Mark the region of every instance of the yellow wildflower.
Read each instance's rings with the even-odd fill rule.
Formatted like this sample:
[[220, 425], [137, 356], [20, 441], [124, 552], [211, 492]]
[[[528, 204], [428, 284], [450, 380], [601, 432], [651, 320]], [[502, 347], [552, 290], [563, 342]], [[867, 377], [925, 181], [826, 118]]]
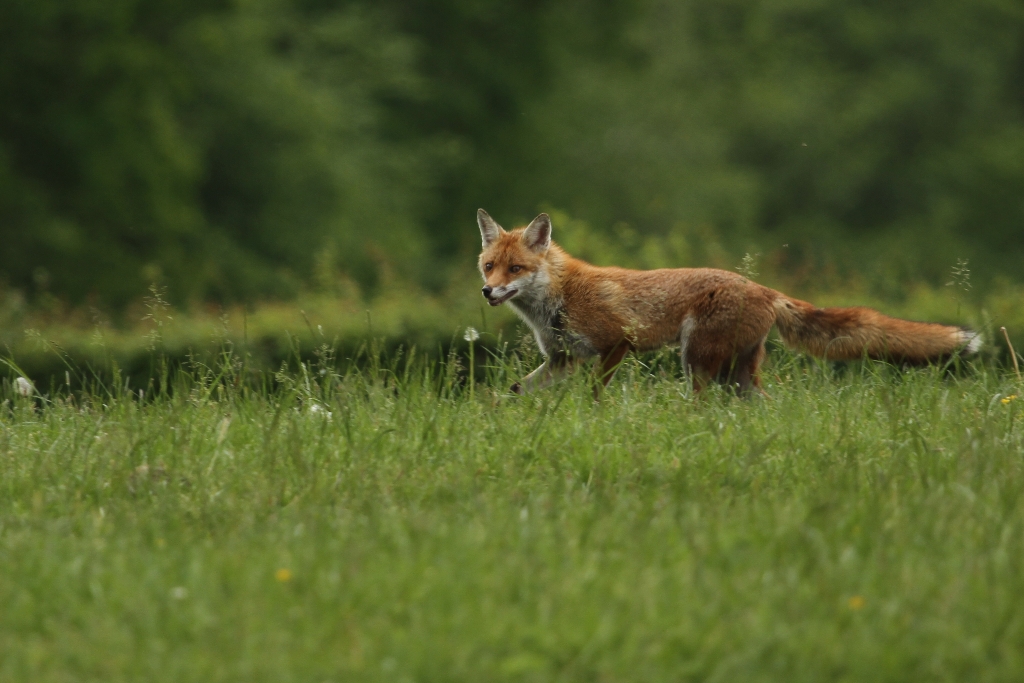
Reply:
[[291, 570], [286, 568], [279, 568], [275, 573], [275, 577], [277, 581], [283, 583], [287, 582], [291, 580], [293, 575]]
[[859, 595], [853, 595], [848, 600], [848, 607], [852, 610], [856, 611], [862, 609], [866, 603], [865, 598]]
[[1005, 397], [1001, 399], [1001, 403], [1005, 405], [1007, 405], [1012, 401], [1017, 399], [1019, 397], [1015, 394], [1011, 394], [1011, 395]]

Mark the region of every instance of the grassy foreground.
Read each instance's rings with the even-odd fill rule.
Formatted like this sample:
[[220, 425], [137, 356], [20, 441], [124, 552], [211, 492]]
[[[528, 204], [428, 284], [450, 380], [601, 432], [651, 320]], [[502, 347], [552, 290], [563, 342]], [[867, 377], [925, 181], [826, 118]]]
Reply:
[[1024, 402], [1020, 385], [985, 369], [947, 378], [933, 370], [906, 372], [860, 364], [839, 376], [819, 366], [776, 357], [768, 373], [771, 399], [743, 401], [720, 394], [693, 399], [678, 380], [633, 361], [614, 381], [603, 403], [593, 403], [584, 377], [522, 400], [500, 395], [515, 367], [496, 367], [471, 393], [457, 383], [452, 365], [398, 364], [339, 374], [313, 366], [269, 389], [236, 388], [231, 372], [181, 375], [172, 393], [146, 396], [114, 391], [68, 397], [23, 398], [5, 383], [0, 426], [0, 681], [965, 681], [1020, 681], [1024, 676]]

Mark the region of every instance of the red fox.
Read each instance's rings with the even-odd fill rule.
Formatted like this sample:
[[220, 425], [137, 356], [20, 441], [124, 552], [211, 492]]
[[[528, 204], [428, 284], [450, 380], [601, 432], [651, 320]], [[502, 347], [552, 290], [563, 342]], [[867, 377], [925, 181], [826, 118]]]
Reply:
[[508, 303], [533, 331], [546, 362], [510, 388], [519, 395], [552, 384], [584, 359], [599, 358], [597, 391], [606, 386], [627, 352], [652, 350], [671, 343], [679, 343], [682, 362], [697, 392], [713, 381], [745, 393], [760, 389], [759, 368], [765, 356], [765, 339], [774, 324], [787, 345], [829, 360], [880, 359], [919, 365], [978, 350], [983, 340], [976, 332], [958, 327], [894, 319], [869, 308], [819, 308], [758, 284], [737, 273], [709, 268], [686, 268], [639, 271], [613, 267], [597, 267], [570, 256], [551, 240], [552, 227], [549, 216], [543, 212], [526, 227], [506, 231], [481, 208], [477, 217], [483, 245], [478, 264], [485, 283], [482, 293], [492, 307]]

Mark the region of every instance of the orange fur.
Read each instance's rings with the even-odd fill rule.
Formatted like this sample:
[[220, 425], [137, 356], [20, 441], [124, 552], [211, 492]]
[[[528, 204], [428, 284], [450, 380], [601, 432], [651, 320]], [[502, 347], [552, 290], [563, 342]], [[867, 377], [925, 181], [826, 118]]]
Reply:
[[765, 354], [765, 338], [775, 324], [787, 345], [833, 361], [867, 357], [917, 364], [936, 361], [962, 351], [975, 351], [981, 339], [974, 333], [957, 327], [895, 319], [868, 308], [818, 308], [756, 283], [736, 273], [708, 268], [688, 268], [642, 271], [595, 266], [572, 257], [551, 241], [551, 219], [543, 213], [526, 227], [506, 232], [481, 209], [477, 215], [484, 246], [478, 263], [485, 281], [484, 294], [493, 306], [508, 302], [533, 330], [547, 362], [513, 387], [518, 394], [547, 385], [585, 358], [600, 357], [602, 384], [607, 384], [626, 352], [650, 350], [672, 343], [680, 344], [683, 364], [691, 372], [698, 391], [711, 380], [746, 391], [760, 386], [758, 371]]

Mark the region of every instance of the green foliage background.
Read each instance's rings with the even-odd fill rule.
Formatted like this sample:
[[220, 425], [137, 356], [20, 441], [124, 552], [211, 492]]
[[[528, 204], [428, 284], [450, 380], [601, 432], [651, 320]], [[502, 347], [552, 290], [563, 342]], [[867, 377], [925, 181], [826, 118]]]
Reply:
[[505, 224], [528, 219], [540, 209], [561, 209], [626, 258], [632, 244], [673, 244], [672, 265], [735, 263], [744, 252], [761, 253], [773, 271], [814, 279], [825, 273], [862, 277], [880, 299], [898, 299], [912, 281], [942, 284], [956, 258], [970, 259], [977, 284], [1019, 279], [1024, 239], [1024, 5], [1007, 0], [874, 2], [669, 0], [172, 0], [6, 0], [0, 14], [0, 283], [34, 301], [54, 299], [116, 311], [157, 283], [177, 302], [246, 302], [344, 281], [368, 297], [392, 280], [440, 291], [478, 247], [472, 211], [484, 205]]

